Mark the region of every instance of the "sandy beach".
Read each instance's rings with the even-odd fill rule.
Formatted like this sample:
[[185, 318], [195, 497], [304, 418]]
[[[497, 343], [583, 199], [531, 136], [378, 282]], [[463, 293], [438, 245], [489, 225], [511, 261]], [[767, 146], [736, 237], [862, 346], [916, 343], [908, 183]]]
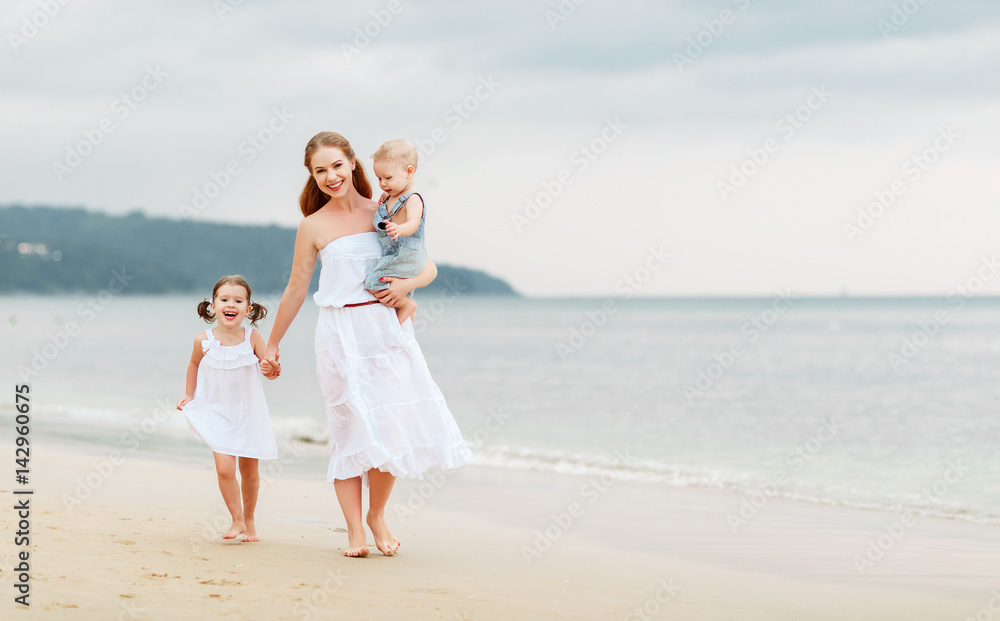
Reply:
[[916, 519], [876, 562], [859, 574], [857, 563], [899, 515], [771, 500], [734, 533], [726, 516], [739, 511], [743, 497], [720, 491], [679, 488], [476, 467], [396, 485], [388, 519], [403, 547], [398, 557], [382, 557], [372, 545], [369, 559], [345, 559], [341, 554], [347, 539], [332, 487], [322, 481], [273, 477], [262, 492], [258, 515], [259, 544], [223, 542], [218, 535], [228, 526], [211, 466], [178, 465], [136, 456], [125, 457], [85, 499], [79, 484], [100, 467], [106, 456], [48, 448], [33, 458], [31, 610], [15, 605], [12, 520], [4, 519], [3, 618], [76, 619], [728, 619], [779, 621], [801, 619], [964, 619], [989, 610], [993, 589], [1000, 586], [1000, 548], [995, 527], [926, 518]]

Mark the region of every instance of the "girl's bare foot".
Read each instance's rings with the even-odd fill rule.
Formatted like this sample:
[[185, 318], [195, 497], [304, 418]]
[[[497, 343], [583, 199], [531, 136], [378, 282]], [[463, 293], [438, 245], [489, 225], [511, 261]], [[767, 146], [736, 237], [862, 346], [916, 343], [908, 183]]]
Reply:
[[245, 529], [241, 542], [259, 542], [259, 538], [256, 532], [254, 520], [249, 520], [245, 520]]
[[353, 533], [349, 532], [349, 548], [344, 552], [344, 556], [358, 558], [362, 558], [367, 557], [369, 553], [363, 529], [358, 533]]
[[372, 532], [377, 549], [386, 556], [391, 556], [396, 554], [400, 545], [400, 541], [392, 535], [384, 518], [383, 514], [374, 515], [370, 510], [367, 515], [366, 520]]
[[243, 520], [234, 520], [234, 521], [231, 527], [227, 532], [222, 535], [222, 539], [231, 540], [229, 539], [234, 539], [246, 531], [246, 526]]

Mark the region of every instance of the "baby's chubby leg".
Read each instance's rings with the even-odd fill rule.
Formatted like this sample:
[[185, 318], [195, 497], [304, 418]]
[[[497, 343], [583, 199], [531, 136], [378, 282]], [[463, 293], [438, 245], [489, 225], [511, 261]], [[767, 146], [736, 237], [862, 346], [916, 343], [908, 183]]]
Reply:
[[396, 307], [397, 318], [400, 324], [404, 323], [408, 319], [414, 315], [418, 305], [412, 298], [404, 297]]

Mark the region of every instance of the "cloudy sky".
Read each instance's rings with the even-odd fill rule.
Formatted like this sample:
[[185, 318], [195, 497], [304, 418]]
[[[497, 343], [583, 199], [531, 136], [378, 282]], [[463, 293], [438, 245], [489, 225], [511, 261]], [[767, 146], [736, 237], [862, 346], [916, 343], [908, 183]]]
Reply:
[[[387, 138], [406, 137], [422, 147], [418, 181], [428, 206], [428, 249], [433, 260], [485, 269], [530, 295], [618, 296], [627, 277], [637, 295], [770, 294], [781, 287], [802, 294], [943, 294], [975, 277], [983, 261], [1000, 252], [1000, 189], [995, 181], [1000, 163], [1000, 6], [994, 0], [934, 2], [927, 0], [734, 0], [614, 3], [598, 0], [460, 2], [456, 0], [329, 3], [275, 0], [30, 2], [8, 2], [2, 24], [7, 40], [0, 71], [4, 115], [0, 118], [0, 204], [49, 204], [239, 223], [298, 224], [297, 196], [307, 176], [301, 158], [304, 145], [317, 131], [336, 130], [350, 138], [362, 162]], [[260, 248], [261, 252], [291, 253], [291, 248]], [[1000, 294], [999, 277], [985, 291]]]

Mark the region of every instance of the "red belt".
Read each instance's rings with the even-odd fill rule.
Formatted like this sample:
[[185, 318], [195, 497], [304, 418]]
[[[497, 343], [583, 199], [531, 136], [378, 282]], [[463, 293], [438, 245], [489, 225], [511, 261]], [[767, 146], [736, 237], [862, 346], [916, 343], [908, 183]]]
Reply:
[[347, 304], [343, 306], [344, 308], [357, 307], [365, 306], [374, 304], [378, 304], [380, 302], [377, 300], [371, 300], [366, 302]]

